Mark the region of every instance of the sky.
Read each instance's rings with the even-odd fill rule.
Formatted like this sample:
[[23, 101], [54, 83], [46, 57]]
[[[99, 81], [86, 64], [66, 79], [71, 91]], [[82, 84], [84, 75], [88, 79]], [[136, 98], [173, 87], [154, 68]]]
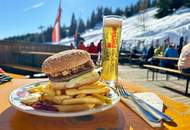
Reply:
[[[59, 6], [59, 0], [0, 0], [0, 39], [2, 39], [11, 36], [20, 35], [28, 33], [40, 32], [41, 31], [37, 28], [41, 25], [45, 27], [51, 26], [54, 24], [55, 18], [57, 14], [58, 4]], [[126, 6], [136, 2], [138, 0], [62, 0], [62, 11], [61, 24], [64, 25], [69, 25], [70, 23], [71, 17], [73, 12], [74, 12], [77, 19], [80, 17], [84, 20], [86, 21], [90, 16], [92, 11], [97, 9], [96, 8], [100, 6], [106, 7], [110, 7], [114, 10], [119, 7], [121, 8], [125, 8]]]

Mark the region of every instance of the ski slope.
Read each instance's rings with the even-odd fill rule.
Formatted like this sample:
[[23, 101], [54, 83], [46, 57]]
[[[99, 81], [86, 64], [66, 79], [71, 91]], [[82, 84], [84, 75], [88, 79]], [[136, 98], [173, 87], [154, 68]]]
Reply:
[[[137, 46], [138, 41], [144, 41], [144, 46], [148, 46], [153, 42], [154, 44], [156, 40], [159, 39], [159, 43], [162, 44], [164, 40], [168, 37], [170, 37], [170, 41], [178, 46], [180, 37], [183, 36], [185, 37], [188, 36], [190, 40], [190, 9], [188, 8], [183, 7], [177, 10], [176, 10], [174, 14], [165, 17], [160, 19], [156, 19], [154, 16], [158, 8], [154, 8], [148, 9], [144, 15], [145, 19], [144, 26], [145, 26], [145, 30], [144, 32], [142, 26], [141, 28], [142, 22], [142, 14], [138, 14], [134, 16], [127, 18], [123, 21], [122, 34], [122, 43], [127, 45], [131, 47], [136, 46]], [[92, 42], [95, 42], [96, 45], [101, 38], [102, 40], [102, 25], [101, 27], [91, 30], [86, 31], [83, 35], [81, 36], [85, 38], [85, 44], [88, 45]], [[61, 44], [67, 45], [71, 45], [69, 44], [74, 41], [73, 37], [69, 38], [66, 38], [61, 40]]]

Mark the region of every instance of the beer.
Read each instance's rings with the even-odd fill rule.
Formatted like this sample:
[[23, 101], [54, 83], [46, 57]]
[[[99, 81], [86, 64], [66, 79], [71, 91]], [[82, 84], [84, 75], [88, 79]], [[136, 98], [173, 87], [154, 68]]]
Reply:
[[120, 43], [121, 35], [122, 23], [122, 19], [115, 16], [105, 16], [103, 20], [104, 23], [103, 28], [103, 38], [102, 55], [102, 69], [101, 76], [102, 80], [106, 81], [107, 82], [113, 82], [117, 81], [118, 77], [118, 62]]

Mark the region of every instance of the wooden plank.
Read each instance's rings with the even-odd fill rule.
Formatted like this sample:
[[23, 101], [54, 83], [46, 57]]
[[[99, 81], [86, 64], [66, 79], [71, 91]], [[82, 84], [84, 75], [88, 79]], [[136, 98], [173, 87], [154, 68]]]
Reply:
[[[13, 52], [17, 54], [22, 54], [35, 55], [48, 56], [50, 56], [57, 53], [49, 52], [43, 52], [29, 51], [22, 51], [18, 52]], [[96, 53], [90, 53], [91, 56], [98, 56], [98, 54]]]
[[149, 68], [161, 70], [175, 73], [180, 74], [182, 74], [181, 71], [173, 69], [161, 67], [157, 66], [149, 65], [144, 65], [144, 67]]
[[153, 59], [165, 60], [169, 60], [178, 61], [180, 59], [178, 58], [172, 57], [168, 57], [158, 56], [154, 56]]
[[161, 70], [174, 73], [179, 74], [186, 76], [188, 76], [189, 78], [190, 74], [187, 74], [183, 73], [179, 70], [172, 69], [168, 68], [162, 67], [151, 65], [144, 65], [144, 67], [154, 69]]
[[13, 53], [22, 54], [35, 55], [49, 56], [51, 56], [52, 55], [56, 53], [48, 52], [43, 52], [29, 51], [30, 52], [25, 51], [21, 51], [19, 52], [15, 52]]

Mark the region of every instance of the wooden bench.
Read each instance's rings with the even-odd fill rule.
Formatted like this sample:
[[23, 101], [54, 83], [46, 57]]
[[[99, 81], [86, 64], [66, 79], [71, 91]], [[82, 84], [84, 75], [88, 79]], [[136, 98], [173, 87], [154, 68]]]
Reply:
[[180, 58], [172, 57], [167, 57], [159, 56], [155, 56], [151, 58], [161, 60], [167, 60], [178, 61], [179, 59]]
[[[155, 76], [155, 71], [156, 73], [160, 71], [165, 72], [166, 72], [166, 80], [170, 79], [169, 78], [168, 75], [170, 74], [174, 74], [180, 76], [184, 76], [182, 77], [186, 78], [187, 82], [186, 83], [186, 87], [185, 94], [188, 94], [188, 89], [190, 78], [190, 74], [186, 74], [181, 72], [181, 71], [173, 69], [162, 67], [151, 65], [144, 65], [144, 67], [148, 69], [147, 72], [147, 81], [149, 76], [149, 71], [152, 71], [152, 82], [154, 80]], [[157, 80], [157, 75], [156, 78]]]

